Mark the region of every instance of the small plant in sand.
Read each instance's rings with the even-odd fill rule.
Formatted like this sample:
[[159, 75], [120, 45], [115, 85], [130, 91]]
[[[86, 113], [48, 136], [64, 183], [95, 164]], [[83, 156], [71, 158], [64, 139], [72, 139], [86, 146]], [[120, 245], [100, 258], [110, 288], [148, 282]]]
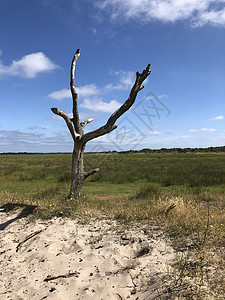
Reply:
[[149, 245], [145, 245], [140, 249], [138, 250], [135, 256], [138, 258], [143, 256], [151, 252], [153, 248], [154, 247], [152, 247]]

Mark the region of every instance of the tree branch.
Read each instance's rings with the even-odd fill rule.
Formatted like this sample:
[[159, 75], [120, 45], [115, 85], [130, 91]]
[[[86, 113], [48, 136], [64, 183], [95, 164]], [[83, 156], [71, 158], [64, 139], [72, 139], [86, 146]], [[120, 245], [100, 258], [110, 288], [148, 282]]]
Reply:
[[99, 168], [97, 168], [92, 170], [88, 172], [85, 172], [84, 174], [84, 180], [88, 177], [94, 174], [99, 171]]
[[16, 248], [16, 252], [18, 252], [24, 243], [28, 240], [35, 236], [43, 231], [43, 229], [36, 231], [33, 233], [32, 233], [26, 237], [23, 241], [18, 244]]
[[77, 49], [77, 50], [74, 56], [71, 64], [70, 79], [70, 84], [71, 92], [73, 100], [73, 119], [72, 119], [74, 126], [75, 130], [78, 134], [82, 133], [79, 131], [81, 130], [80, 125], [78, 107], [78, 95], [75, 86], [75, 74], [74, 76], [75, 70], [76, 62], [80, 55], [80, 49]]
[[49, 275], [43, 280], [46, 282], [53, 280], [55, 280], [61, 278], [68, 278], [73, 276], [78, 277], [79, 277], [79, 275], [80, 273], [76, 271], [74, 272], [70, 272], [67, 274], [58, 275], [54, 276]]
[[58, 115], [64, 119], [72, 136], [74, 141], [81, 138], [81, 135], [77, 133], [76, 132], [68, 115], [63, 111], [57, 108], [53, 108], [55, 107], [51, 108], [52, 112], [57, 115]]
[[117, 125], [114, 125], [118, 118], [128, 110], [134, 103], [137, 95], [139, 91], [143, 89], [144, 87], [142, 84], [145, 79], [150, 75], [151, 71], [150, 69], [151, 65], [149, 64], [143, 71], [142, 73], [136, 72], [136, 80], [132, 88], [128, 98], [121, 107], [116, 110], [110, 117], [105, 125], [93, 131], [84, 134], [82, 138], [85, 143], [88, 141], [103, 135], [110, 132], [115, 129], [116, 129]]
[[95, 119], [91, 118], [85, 121], [82, 121], [80, 124], [81, 127], [84, 127]]
[[91, 118], [85, 121], [82, 121], [80, 124], [80, 129], [81, 127], [80, 131], [80, 134], [83, 135], [84, 131], [84, 127], [95, 119]]

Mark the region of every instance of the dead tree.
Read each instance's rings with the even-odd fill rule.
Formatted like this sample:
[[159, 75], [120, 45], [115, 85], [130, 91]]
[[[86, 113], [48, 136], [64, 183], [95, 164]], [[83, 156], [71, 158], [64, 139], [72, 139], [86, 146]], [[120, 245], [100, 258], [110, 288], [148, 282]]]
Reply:
[[74, 74], [76, 62], [80, 55], [80, 49], [77, 49], [72, 61], [71, 65], [70, 76], [70, 86], [73, 102], [73, 117], [71, 118], [63, 111], [57, 108], [51, 108], [52, 112], [57, 115], [61, 116], [65, 121], [73, 139], [74, 143], [72, 158], [71, 183], [70, 192], [68, 197], [71, 198], [74, 196], [79, 197], [83, 184], [84, 180], [98, 171], [100, 169], [94, 169], [87, 172], [84, 171], [83, 158], [85, 147], [87, 142], [93, 139], [109, 133], [118, 127], [115, 124], [118, 118], [126, 112], [134, 103], [138, 92], [144, 88], [142, 84], [144, 80], [148, 77], [151, 72], [150, 69], [150, 63], [142, 73], [136, 72], [136, 79], [134, 84], [131, 90], [128, 98], [109, 118], [105, 125], [95, 130], [91, 131], [87, 133], [84, 133], [84, 127], [89, 123], [93, 121], [92, 118], [85, 121], [80, 122], [78, 108], [78, 95], [75, 86], [75, 78]]

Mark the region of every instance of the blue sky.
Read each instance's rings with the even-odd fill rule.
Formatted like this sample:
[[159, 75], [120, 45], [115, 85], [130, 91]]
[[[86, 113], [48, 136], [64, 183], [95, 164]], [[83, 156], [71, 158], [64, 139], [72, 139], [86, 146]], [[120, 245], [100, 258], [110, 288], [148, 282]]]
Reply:
[[77, 62], [76, 75], [76, 85], [79, 95], [80, 120], [94, 118], [93, 122], [86, 126], [86, 131], [92, 130], [104, 124], [112, 113], [127, 99], [137, 71], [141, 72], [150, 62], [152, 72], [145, 83], [145, 87], [139, 94], [133, 107], [117, 121], [118, 129], [109, 134], [94, 140], [87, 144], [86, 151], [124, 150], [148, 148], [198, 147], [221, 146], [225, 144], [225, 1], [173, 0], [120, 0], [98, 0], [94, 1], [58, 0], [1, 0], [0, 5], [0, 152], [72, 152], [72, 140], [64, 121], [52, 114], [50, 107], [56, 107], [71, 115], [72, 103], [69, 88], [69, 71], [72, 58], [77, 48], [81, 48], [81, 54]]

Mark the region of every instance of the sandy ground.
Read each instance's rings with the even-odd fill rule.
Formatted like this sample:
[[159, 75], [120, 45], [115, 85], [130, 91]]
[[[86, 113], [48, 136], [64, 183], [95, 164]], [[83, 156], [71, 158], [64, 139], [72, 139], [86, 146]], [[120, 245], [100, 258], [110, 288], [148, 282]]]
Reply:
[[[28, 217], [17, 219], [19, 211], [7, 212], [0, 210], [0, 299], [35, 299], [39, 300], [44, 299], [64, 300], [95, 299], [99, 300], [104, 299], [134, 299], [138, 300], [151, 299], [168, 299], [167, 295], [163, 293], [163, 281], [170, 268], [170, 263], [175, 259], [175, 253], [171, 246], [167, 244], [160, 230], [146, 225], [139, 225], [126, 227], [113, 220], [93, 220], [86, 225], [76, 220], [57, 218], [46, 221], [39, 220], [32, 223], [28, 221]], [[27, 236], [31, 238], [19, 245]]]

